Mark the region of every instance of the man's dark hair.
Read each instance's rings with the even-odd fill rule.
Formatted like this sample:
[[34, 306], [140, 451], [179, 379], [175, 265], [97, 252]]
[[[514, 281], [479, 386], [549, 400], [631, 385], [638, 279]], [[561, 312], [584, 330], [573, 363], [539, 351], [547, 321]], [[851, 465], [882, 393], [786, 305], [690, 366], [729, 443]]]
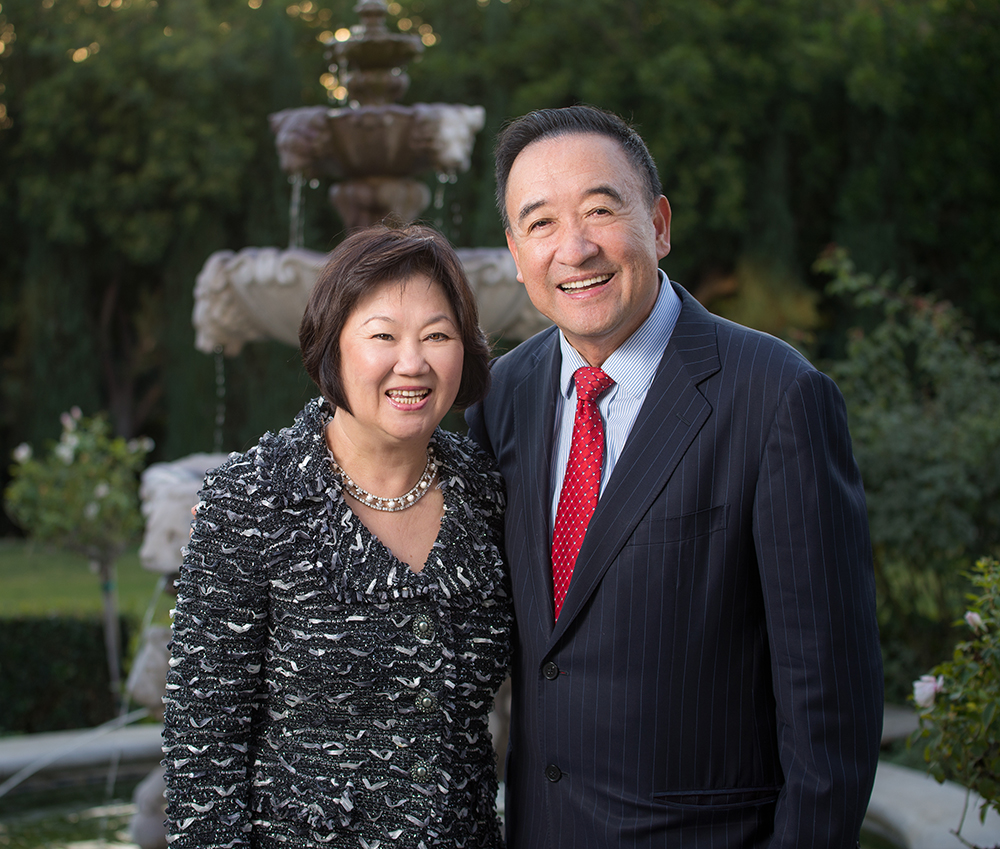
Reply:
[[399, 227], [378, 225], [354, 233], [332, 251], [313, 288], [300, 325], [299, 340], [302, 358], [306, 371], [332, 405], [351, 413], [343, 386], [341, 371], [340, 335], [349, 317], [361, 299], [385, 285], [401, 283], [416, 275], [424, 275], [441, 285], [455, 314], [464, 348], [463, 372], [455, 405], [466, 407], [484, 398], [490, 383], [490, 346], [479, 324], [477, 302], [457, 253], [445, 237], [429, 227], [418, 225]]
[[506, 207], [506, 190], [510, 171], [517, 156], [529, 145], [542, 139], [576, 133], [592, 133], [606, 136], [618, 142], [627, 158], [646, 185], [651, 207], [663, 192], [656, 166], [643, 140], [633, 128], [615, 114], [591, 106], [576, 105], [563, 108], [537, 110], [513, 120], [503, 128], [498, 136], [495, 149], [496, 202], [505, 229], [511, 229]]

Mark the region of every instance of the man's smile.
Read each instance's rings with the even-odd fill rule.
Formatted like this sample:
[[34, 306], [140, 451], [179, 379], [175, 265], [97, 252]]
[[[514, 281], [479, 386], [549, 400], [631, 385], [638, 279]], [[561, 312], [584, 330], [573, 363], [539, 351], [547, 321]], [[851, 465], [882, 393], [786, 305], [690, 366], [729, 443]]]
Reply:
[[577, 292], [595, 287], [606, 283], [615, 275], [611, 274], [604, 274], [577, 281], [573, 281], [561, 284], [557, 287], [564, 292]]

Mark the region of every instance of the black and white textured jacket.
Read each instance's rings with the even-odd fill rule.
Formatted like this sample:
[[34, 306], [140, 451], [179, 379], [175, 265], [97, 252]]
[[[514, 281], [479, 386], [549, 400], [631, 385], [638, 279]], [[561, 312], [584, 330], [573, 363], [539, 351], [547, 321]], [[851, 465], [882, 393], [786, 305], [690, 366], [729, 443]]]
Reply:
[[512, 616], [508, 580], [501, 550], [504, 491], [494, 463], [468, 439], [438, 429], [433, 439], [446, 508], [439, 535], [422, 572], [415, 573], [395, 558], [347, 508], [322, 433], [332, 411], [320, 398], [309, 403], [290, 428], [264, 436], [256, 447], [208, 473], [179, 581], [167, 688], [164, 738], [169, 842], [172, 847], [407, 847], [499, 847], [502, 843], [495, 809], [496, 763], [487, 721], [493, 698], [509, 669]]

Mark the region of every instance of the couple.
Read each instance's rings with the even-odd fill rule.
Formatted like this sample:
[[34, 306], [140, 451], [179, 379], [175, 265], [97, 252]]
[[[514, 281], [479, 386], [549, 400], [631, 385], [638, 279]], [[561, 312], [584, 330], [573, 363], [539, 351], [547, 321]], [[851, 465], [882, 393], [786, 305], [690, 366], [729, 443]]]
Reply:
[[[291, 426], [208, 474], [179, 585], [164, 737], [170, 836], [175, 847], [499, 847], [495, 767], [486, 716], [510, 667], [514, 695], [506, 792], [507, 845], [513, 849], [592, 847], [854, 847], [872, 786], [881, 730], [882, 682], [865, 505], [840, 395], [833, 383], [782, 342], [712, 316], [657, 268], [669, 249], [670, 208], [640, 136], [614, 115], [581, 106], [531, 113], [506, 126], [496, 145], [497, 199], [519, 275], [536, 307], [556, 324], [489, 366], [474, 300], [453, 250], [431, 230], [377, 228], [352, 235], [334, 251], [313, 292], [300, 332], [304, 363], [323, 394]], [[454, 402], [466, 407], [471, 440], [436, 427]]]

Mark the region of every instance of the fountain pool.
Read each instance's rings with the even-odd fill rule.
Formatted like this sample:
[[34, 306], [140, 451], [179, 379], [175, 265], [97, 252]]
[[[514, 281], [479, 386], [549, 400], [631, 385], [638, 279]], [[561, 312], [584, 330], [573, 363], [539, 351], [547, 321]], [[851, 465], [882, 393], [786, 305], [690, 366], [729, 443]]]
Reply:
[[7, 849], [124, 849], [138, 849], [128, 841], [128, 827], [136, 808], [130, 801], [137, 780], [116, 783], [110, 796], [104, 781], [61, 789], [20, 793], [0, 799], [0, 847]]

